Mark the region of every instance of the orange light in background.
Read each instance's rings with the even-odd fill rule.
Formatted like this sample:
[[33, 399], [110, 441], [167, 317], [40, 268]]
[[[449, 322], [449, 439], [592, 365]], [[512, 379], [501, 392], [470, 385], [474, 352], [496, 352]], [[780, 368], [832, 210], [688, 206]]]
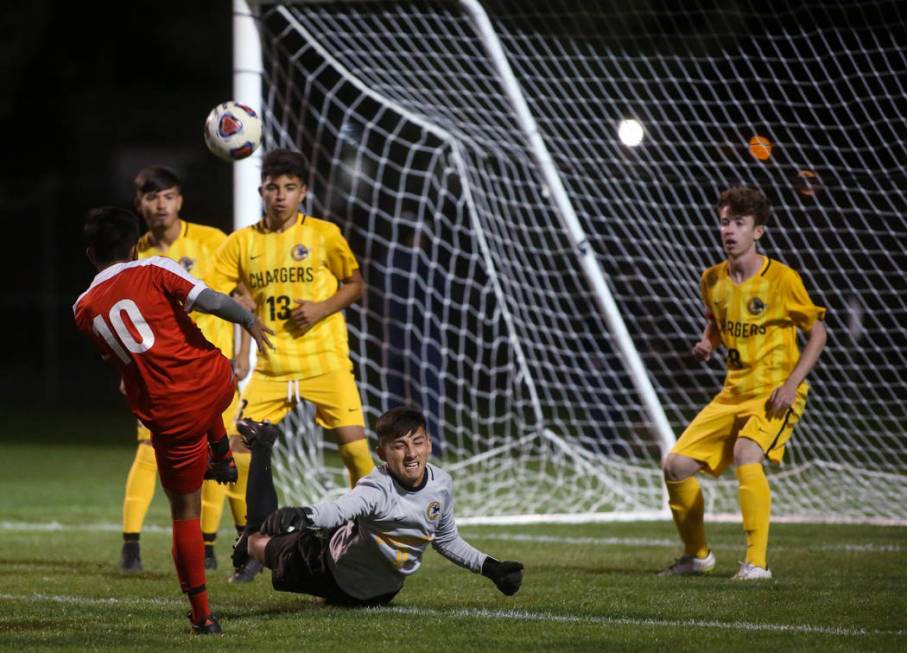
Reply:
[[765, 137], [760, 135], [754, 135], [749, 142], [749, 150], [752, 156], [761, 161], [764, 161], [770, 158], [772, 150], [772, 141]]
[[820, 187], [820, 180], [817, 174], [813, 170], [805, 169], [799, 172], [796, 180], [799, 193], [804, 196], [815, 196]]

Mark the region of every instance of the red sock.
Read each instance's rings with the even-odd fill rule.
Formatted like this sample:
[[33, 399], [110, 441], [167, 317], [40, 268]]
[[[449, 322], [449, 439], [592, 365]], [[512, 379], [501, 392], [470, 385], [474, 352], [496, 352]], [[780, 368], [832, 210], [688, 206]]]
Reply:
[[185, 520], [176, 520], [172, 521], [173, 531], [173, 555], [182, 591], [186, 593], [192, 606], [192, 620], [196, 621], [210, 614], [210, 610], [205, 583], [206, 579], [204, 563], [204, 544], [200, 526], [200, 518]]

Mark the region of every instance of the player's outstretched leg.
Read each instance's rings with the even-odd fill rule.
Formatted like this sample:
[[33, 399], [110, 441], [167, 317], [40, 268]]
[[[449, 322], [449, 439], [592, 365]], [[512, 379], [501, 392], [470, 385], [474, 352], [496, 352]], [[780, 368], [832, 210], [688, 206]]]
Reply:
[[233, 561], [236, 572], [229, 578], [230, 582], [251, 582], [263, 569], [261, 563], [249, 556], [247, 549], [248, 536], [258, 531], [265, 518], [278, 507], [277, 493], [273, 483], [271, 464], [272, 448], [281, 432], [276, 426], [268, 422], [258, 422], [251, 420], [239, 420], [237, 427], [245, 445], [250, 449], [251, 455], [246, 493], [247, 521], [245, 530], [234, 545]]

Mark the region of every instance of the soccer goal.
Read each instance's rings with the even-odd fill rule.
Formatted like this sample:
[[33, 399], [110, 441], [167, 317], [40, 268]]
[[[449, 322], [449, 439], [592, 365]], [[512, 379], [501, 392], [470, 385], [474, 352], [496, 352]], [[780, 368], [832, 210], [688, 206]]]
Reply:
[[[907, 521], [907, 434], [905, 430], [907, 181], [903, 165], [907, 128], [902, 105], [907, 57], [906, 18], [894, 2], [738, 3], [672, 11], [664, 4], [617, 1], [453, 1], [253, 3], [260, 40], [265, 147], [296, 147], [311, 163], [307, 211], [340, 224], [362, 265], [368, 297], [347, 311], [350, 343], [370, 425], [388, 407], [411, 401], [426, 411], [438, 461], [456, 476], [458, 513], [479, 520], [638, 518], [665, 514], [659, 460], [673, 438], [722, 385], [722, 364], [697, 365], [688, 352], [704, 325], [697, 283], [702, 269], [722, 259], [712, 207], [720, 189], [736, 181], [760, 185], [773, 200], [774, 218], [763, 241], [767, 254], [801, 270], [815, 301], [829, 308], [830, 342], [810, 380], [814, 388], [782, 467], [770, 470], [774, 515], [798, 519]], [[330, 448], [302, 411], [287, 423], [290, 435], [276, 462], [280, 487], [291, 501], [309, 502], [344, 491], [347, 480]], [[736, 482], [730, 478], [704, 484], [708, 513], [736, 513]], [[642, 126], [642, 142], [620, 141], [617, 125], [628, 118]]]

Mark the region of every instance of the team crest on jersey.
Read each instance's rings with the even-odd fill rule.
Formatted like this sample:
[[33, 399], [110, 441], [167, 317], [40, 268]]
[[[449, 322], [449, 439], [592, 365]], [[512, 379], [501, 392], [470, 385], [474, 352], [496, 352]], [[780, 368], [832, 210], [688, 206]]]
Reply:
[[437, 501], [433, 501], [426, 507], [426, 516], [429, 521], [437, 521], [441, 514], [441, 504]]
[[186, 256], [182, 256], [177, 262], [183, 267], [186, 272], [191, 272], [195, 264], [195, 260]]
[[749, 312], [754, 315], [758, 315], [762, 313], [765, 309], [765, 305], [763, 301], [757, 297], [753, 297], [748, 303], [747, 307]]
[[308, 248], [301, 244], [297, 244], [292, 248], [291, 253], [292, 258], [297, 261], [301, 261], [307, 258], [310, 252]]

